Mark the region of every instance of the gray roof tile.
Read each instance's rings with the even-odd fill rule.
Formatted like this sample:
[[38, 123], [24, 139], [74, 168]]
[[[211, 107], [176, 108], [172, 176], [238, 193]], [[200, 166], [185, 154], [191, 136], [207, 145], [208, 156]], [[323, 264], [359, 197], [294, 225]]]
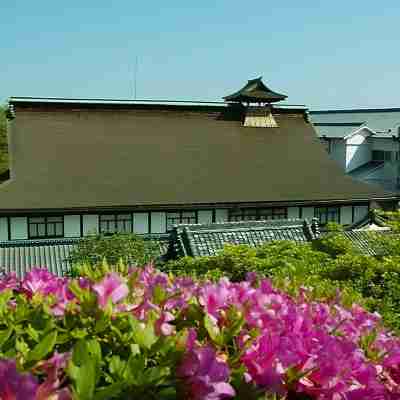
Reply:
[[179, 225], [175, 227], [171, 235], [170, 257], [175, 258], [181, 256], [209, 256], [214, 255], [223, 248], [225, 244], [245, 244], [255, 247], [270, 241], [279, 240], [291, 240], [297, 242], [305, 242], [315, 237], [310, 225], [307, 221], [295, 219], [293, 220], [278, 220], [256, 221], [205, 224]]
[[0, 271], [6, 273], [15, 272], [18, 277], [22, 277], [33, 268], [38, 267], [42, 267], [46, 268], [52, 273], [58, 276], [63, 276], [71, 268], [68, 258], [71, 251], [79, 239], [45, 239], [41, 240], [18, 240], [14, 241], [0, 242]]

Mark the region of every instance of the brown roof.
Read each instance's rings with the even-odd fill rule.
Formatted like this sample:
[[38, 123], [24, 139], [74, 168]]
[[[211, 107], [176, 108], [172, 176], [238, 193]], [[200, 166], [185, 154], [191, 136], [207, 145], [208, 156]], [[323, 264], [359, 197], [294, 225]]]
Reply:
[[306, 116], [304, 110], [272, 109], [278, 128], [247, 128], [242, 126], [244, 111], [243, 106], [181, 106], [130, 104], [121, 105], [50, 102], [11, 101], [15, 114], [10, 133], [11, 141], [11, 180], [0, 186], [0, 211], [30, 209], [53, 209], [133, 206], [232, 203], [318, 201], [343, 200], [363, 200], [392, 196], [380, 188], [355, 181], [343, 173], [339, 166], [329, 159]]

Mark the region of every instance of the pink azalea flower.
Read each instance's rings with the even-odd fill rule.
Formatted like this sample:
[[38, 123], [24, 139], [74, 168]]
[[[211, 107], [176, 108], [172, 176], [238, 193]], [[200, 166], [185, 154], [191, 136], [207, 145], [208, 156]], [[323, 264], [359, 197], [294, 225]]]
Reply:
[[102, 279], [102, 281], [94, 285], [93, 286], [93, 290], [97, 293], [99, 306], [104, 309], [111, 298], [113, 304], [117, 303], [123, 299], [128, 295], [129, 291], [128, 287], [121, 277], [116, 273], [110, 273]]
[[155, 330], [158, 335], [160, 335], [169, 336], [173, 334], [175, 330], [174, 326], [168, 323], [169, 322], [173, 321], [175, 319], [174, 315], [169, 312], [163, 312], [160, 318], [156, 321], [155, 326]]
[[178, 377], [183, 378], [184, 390], [188, 398], [195, 400], [216, 400], [228, 398], [235, 396], [235, 391], [232, 386], [228, 383], [230, 372], [229, 368], [225, 362], [217, 358], [214, 350], [210, 347], [199, 347], [186, 353], [180, 365], [177, 370]]
[[37, 293], [39, 293], [45, 296], [56, 292], [59, 285], [60, 278], [52, 274], [46, 269], [34, 268], [30, 272], [26, 274], [22, 282], [22, 291], [30, 298]]
[[17, 371], [15, 360], [0, 360], [0, 400], [36, 400], [36, 393], [38, 386], [36, 378], [29, 374], [22, 374]]
[[35, 400], [46, 400], [50, 399], [55, 400], [69, 400], [73, 398], [68, 388], [60, 388], [64, 379], [64, 371], [71, 356], [70, 352], [64, 353], [56, 353], [49, 359], [41, 363], [38, 368], [46, 373], [46, 379], [37, 389]]
[[18, 281], [15, 273], [10, 273], [5, 276], [0, 278], [0, 292], [1, 292], [8, 289], [14, 290], [18, 288]]

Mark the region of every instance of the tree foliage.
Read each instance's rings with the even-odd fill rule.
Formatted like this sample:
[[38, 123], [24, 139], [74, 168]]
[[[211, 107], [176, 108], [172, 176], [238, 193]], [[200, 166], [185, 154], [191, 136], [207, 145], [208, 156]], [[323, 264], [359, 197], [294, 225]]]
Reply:
[[87, 265], [96, 267], [105, 262], [111, 265], [117, 266], [121, 262], [127, 265], [145, 265], [155, 260], [160, 254], [160, 250], [158, 244], [153, 241], [144, 239], [135, 234], [115, 234], [110, 236], [98, 235], [92, 235], [81, 239], [76, 247], [72, 251], [70, 255], [70, 262], [75, 265], [72, 273], [79, 274], [79, 265]]

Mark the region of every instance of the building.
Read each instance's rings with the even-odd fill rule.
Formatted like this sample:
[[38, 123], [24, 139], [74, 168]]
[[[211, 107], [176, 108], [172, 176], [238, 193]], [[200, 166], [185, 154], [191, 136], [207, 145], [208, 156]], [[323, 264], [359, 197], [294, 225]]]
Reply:
[[337, 161], [346, 173], [358, 180], [373, 184], [377, 184], [390, 191], [399, 191], [400, 177], [400, 165], [399, 161], [400, 147], [399, 143], [400, 109], [364, 109], [340, 110], [310, 111], [310, 117], [321, 140], [332, 158]]
[[311, 241], [318, 237], [319, 233], [318, 223], [314, 219], [311, 224], [306, 220], [292, 219], [294, 220], [276, 220], [254, 221], [231, 222], [204, 224], [180, 225], [174, 228], [170, 235], [170, 245], [167, 257], [173, 259], [186, 256], [196, 257], [201, 256], [215, 256], [223, 249], [226, 244], [237, 245], [247, 245], [252, 247], [256, 247], [272, 241], [286, 240], [298, 243], [303, 243]]
[[169, 102], [121, 100], [87, 100], [14, 97], [9, 99], [9, 134], [10, 178], [0, 186], [0, 241], [55, 239], [80, 237], [93, 233], [134, 232], [140, 234], [163, 234], [170, 231], [175, 224], [185, 224], [267, 219], [318, 218], [322, 224], [330, 220], [350, 225], [366, 216], [372, 203], [392, 210], [397, 203], [397, 195], [356, 181], [345, 175], [339, 166], [327, 156], [316, 135], [305, 108], [276, 105], [287, 96], [271, 91], [259, 78], [249, 81], [242, 89], [220, 102]]

